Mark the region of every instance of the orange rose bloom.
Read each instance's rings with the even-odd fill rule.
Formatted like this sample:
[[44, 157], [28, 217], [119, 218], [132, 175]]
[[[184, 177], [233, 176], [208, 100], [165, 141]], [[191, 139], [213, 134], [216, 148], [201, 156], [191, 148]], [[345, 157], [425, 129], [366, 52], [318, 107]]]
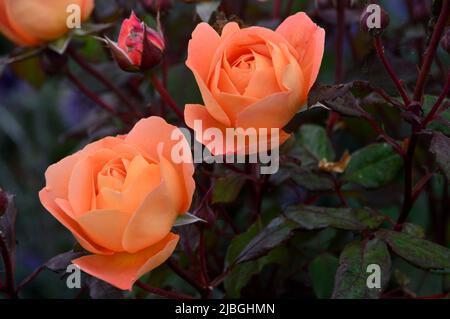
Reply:
[[[298, 13], [287, 18], [275, 31], [261, 27], [252, 27], [240, 29], [237, 23], [231, 22], [225, 25], [220, 36], [212, 27], [205, 23], [198, 24], [189, 43], [187, 65], [192, 70], [202, 95], [205, 106], [201, 105], [186, 105], [185, 112], [186, 125], [194, 129], [194, 120], [202, 120], [202, 129], [217, 128], [225, 132], [226, 128], [253, 128], [280, 129], [280, 144], [290, 136], [281, 130], [294, 116], [306, 102], [309, 91], [317, 77], [323, 56], [325, 31], [312, 22], [305, 13]], [[196, 135], [197, 140], [206, 145], [210, 143], [197, 130]], [[219, 155], [217, 150], [211, 150], [215, 155]]]
[[[139, 277], [163, 263], [173, 252], [180, 238], [170, 231], [177, 217], [189, 209], [195, 186], [193, 178], [194, 167], [191, 160], [176, 164], [171, 158], [172, 147], [181, 143], [171, 139], [171, 134], [178, 129], [158, 117], [151, 117], [139, 121], [127, 136], [107, 137], [88, 145], [80, 151], [49, 167], [46, 172], [46, 186], [40, 191], [39, 196], [42, 204], [51, 214], [70, 230], [81, 246], [93, 254], [72, 261], [84, 271], [121, 289], [131, 289], [133, 284]], [[190, 147], [184, 138], [182, 147]]]
[[94, 7], [94, 0], [4, 0], [0, 0], [0, 32], [2, 33], [12, 41], [19, 45], [28, 46], [33, 46], [54, 40], [65, 34], [68, 30], [67, 24], [67, 20], [70, 14], [67, 11], [67, 7], [72, 4], [79, 5], [81, 10], [81, 21], [87, 20]]

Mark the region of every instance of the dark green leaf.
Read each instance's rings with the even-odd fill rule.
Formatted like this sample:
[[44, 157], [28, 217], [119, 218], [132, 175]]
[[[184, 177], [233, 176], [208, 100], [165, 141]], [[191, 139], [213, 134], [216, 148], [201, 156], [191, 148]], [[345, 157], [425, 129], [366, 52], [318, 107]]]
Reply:
[[92, 299], [119, 299], [123, 298], [123, 291], [99, 279], [89, 275], [88, 274], [86, 280], [86, 284], [89, 289], [89, 294]]
[[331, 208], [300, 205], [288, 208], [285, 214], [291, 220], [299, 224], [300, 227], [309, 230], [330, 227], [341, 229], [360, 231], [366, 229], [376, 229], [382, 224], [386, 217], [371, 209], [367, 208]]
[[410, 263], [426, 270], [445, 273], [450, 273], [450, 249], [420, 238], [415, 237], [408, 234], [383, 229], [377, 232], [377, 237], [383, 239], [391, 248], [395, 253]]
[[352, 155], [349, 165], [348, 165], [343, 177], [345, 181], [352, 182], [367, 188], [376, 188], [384, 186], [393, 180], [397, 175], [403, 164], [402, 158], [393, 150], [391, 146], [385, 143], [381, 143], [379, 144], [373, 144], [359, 150]]
[[200, 222], [206, 223], [206, 221], [194, 215], [189, 213], [185, 213], [185, 214], [178, 216], [173, 226], [175, 227], [188, 225], [191, 224], [195, 223]]
[[66, 35], [48, 44], [48, 48], [53, 51], [61, 55], [64, 54], [68, 47], [72, 39], [72, 35], [69, 33], [66, 34]]
[[[445, 124], [438, 120], [435, 120], [428, 125], [428, 128], [444, 133], [446, 135], [450, 135], [450, 126]], [[428, 114], [437, 100], [438, 96], [434, 96], [426, 95], [424, 98], [423, 106], [424, 114]], [[439, 116], [439, 118], [441, 118], [443, 122], [447, 122], [447, 124], [450, 120], [450, 109], [446, 109], [446, 110], [442, 112]], [[450, 99], [446, 99], [443, 103], [450, 103]]]
[[335, 154], [331, 143], [324, 128], [320, 126], [307, 124], [301, 127], [298, 135], [298, 139], [297, 144], [299, 147], [298, 151], [300, 159], [302, 162], [302, 166], [306, 166], [308, 165], [315, 164], [321, 160], [333, 161], [335, 157]]
[[357, 117], [368, 117], [369, 115], [359, 104], [358, 100], [354, 96], [350, 90], [355, 86], [365, 85], [362, 81], [350, 82], [352, 83], [333, 85], [324, 85], [316, 84], [311, 91], [308, 98], [308, 106], [312, 107], [313, 105], [321, 104], [330, 109], [346, 116]]
[[[390, 276], [391, 259], [386, 244], [378, 239], [374, 239], [365, 243], [360, 241], [356, 241], [351, 243], [346, 246], [340, 257], [339, 263], [339, 267], [336, 273], [334, 290], [331, 298], [340, 299], [371, 299], [378, 298], [381, 293], [388, 283]], [[371, 273], [367, 267], [374, 264], [379, 265], [381, 273], [380, 288], [369, 288], [367, 284]]]
[[423, 228], [419, 225], [414, 224], [410, 223], [404, 223], [403, 225], [402, 232], [415, 237], [423, 239], [425, 236], [425, 232]]
[[334, 277], [339, 263], [338, 258], [328, 253], [325, 253], [318, 256], [310, 263], [309, 268], [309, 275], [311, 279], [313, 289], [317, 298], [322, 299], [327, 299], [331, 297], [333, 289], [334, 283]]
[[334, 189], [334, 183], [332, 179], [327, 175], [323, 173], [304, 169], [298, 168], [291, 172], [291, 177], [298, 185], [303, 187], [308, 190], [313, 191], [325, 191]]
[[228, 297], [233, 298], [239, 298], [242, 288], [244, 288], [252, 277], [253, 276], [259, 273], [263, 270], [265, 266], [275, 263], [281, 263], [285, 258], [287, 254], [286, 248], [281, 246], [270, 251], [267, 255], [255, 260], [239, 264], [234, 268], [224, 281], [224, 286]]
[[86, 251], [68, 251], [70, 252], [63, 253], [56, 256], [49, 260], [45, 265], [46, 268], [54, 272], [61, 273], [65, 273], [68, 266], [72, 264], [72, 260], [73, 260], [82, 256], [86, 255]]
[[230, 203], [235, 201], [245, 183], [246, 179], [240, 175], [227, 175], [229, 176], [222, 177], [217, 179], [213, 190], [212, 201], [213, 204], [218, 203]]
[[[241, 289], [244, 288], [252, 276], [262, 271], [265, 266], [271, 263], [280, 262], [285, 254], [285, 247], [278, 247], [269, 252], [267, 255], [258, 259], [239, 264], [233, 267], [231, 272], [225, 279], [224, 284], [228, 297], [233, 298], [239, 298]], [[250, 227], [247, 231], [235, 237], [232, 241], [228, 248], [225, 264], [225, 268], [229, 266], [233, 262], [252, 240], [261, 230], [261, 226], [259, 222], [257, 222]]]
[[436, 157], [436, 161], [444, 172], [448, 179], [450, 179], [450, 139], [444, 135], [440, 133], [434, 133], [431, 143], [430, 150]]
[[269, 253], [273, 249], [288, 240], [293, 235], [293, 231], [298, 227], [295, 223], [287, 219], [283, 215], [274, 219], [253, 238], [245, 247], [234, 260], [232, 264], [237, 264], [256, 259]]

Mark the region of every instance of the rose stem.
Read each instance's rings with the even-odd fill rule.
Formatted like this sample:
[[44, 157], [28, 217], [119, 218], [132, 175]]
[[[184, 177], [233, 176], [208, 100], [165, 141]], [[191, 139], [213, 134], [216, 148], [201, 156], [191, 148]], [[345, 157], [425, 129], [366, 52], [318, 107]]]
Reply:
[[68, 52], [69, 54], [78, 65], [110, 89], [117, 95], [122, 102], [130, 108], [130, 110], [134, 112], [136, 116], [142, 117], [139, 111], [137, 106], [133, 104], [129, 98], [123, 93], [119, 87], [118, 87], [112, 82], [102, 74], [85, 61], [83, 57], [78, 54], [73, 48], [69, 47]]
[[191, 296], [187, 295], [165, 290], [163, 289], [151, 287], [143, 282], [139, 280], [134, 283], [140, 288], [148, 292], [164, 297], [171, 299], [195, 299]]
[[184, 116], [182, 112], [181, 112], [173, 98], [172, 98], [168, 92], [164, 87], [158, 78], [155, 74], [151, 74], [151, 82], [156, 90], [157, 90], [161, 97], [164, 101], [176, 114], [183, 123], [184, 123]]
[[430, 111], [426, 117], [422, 122], [421, 126], [424, 128], [433, 120], [444, 100], [450, 90], [450, 72], [448, 72], [447, 80], [445, 85], [440, 95]]
[[376, 36], [374, 40], [374, 45], [376, 49], [377, 54], [379, 58], [389, 75], [391, 79], [394, 83], [396, 87], [404, 102], [405, 106], [408, 106], [410, 102], [408, 95], [396, 74], [391, 65], [387, 59], [384, 53], [384, 49], [381, 40], [380, 36]]
[[[337, 30], [334, 49], [335, 53], [335, 83], [340, 83], [343, 81], [344, 73], [344, 46], [346, 27], [346, 13], [345, 11], [346, 1], [338, 1], [336, 11], [337, 9]], [[330, 112], [327, 122], [327, 132], [330, 136], [336, 124], [340, 118], [339, 113], [332, 111]]]
[[414, 92], [414, 101], [420, 102], [423, 96], [424, 89], [426, 82], [427, 76], [429, 72], [437, 50], [439, 43], [441, 37], [445, 27], [449, 11], [449, 0], [443, 0], [440, 14], [437, 22], [430, 42], [428, 47], [425, 52], [424, 60]]
[[37, 268], [27, 277], [18, 285], [16, 289], [16, 293], [17, 293], [23, 288], [35, 279], [45, 268], [44, 266], [40, 266]]
[[113, 107], [102, 100], [93, 92], [78, 79], [73, 73], [68, 70], [67, 69], [66, 74], [69, 80], [84, 94], [99, 106], [105, 110], [121, 120], [123, 122], [130, 125], [130, 121], [122, 116], [119, 112], [116, 111]]
[[[424, 91], [424, 85], [437, 49], [437, 46], [442, 33], [444, 29], [449, 9], [449, 0], [443, 0], [441, 11], [437, 22], [429, 45], [426, 51], [422, 68], [414, 92], [414, 101], [420, 102], [422, 99]], [[418, 140], [418, 131], [422, 129], [421, 125], [413, 125], [413, 133], [409, 141], [405, 163], [405, 174], [404, 195], [404, 199], [399, 217], [395, 226], [395, 230], [401, 230], [403, 224], [407, 219], [412, 207], [413, 191], [413, 159]]]
[[210, 279], [208, 275], [206, 252], [205, 232], [205, 228], [202, 226], [198, 226], [199, 234], [199, 258], [201, 274], [202, 280], [205, 288], [202, 292], [202, 298], [204, 299], [208, 299], [211, 290], [210, 287]]
[[3, 237], [0, 234], [0, 248], [5, 268], [5, 286], [3, 290], [10, 298], [15, 299], [17, 298], [17, 295], [15, 291], [14, 284], [14, 269], [9, 250]]
[[281, 10], [282, 2], [281, 0], [274, 0], [272, 12], [272, 17], [275, 19], [279, 19], [281, 14]]
[[173, 259], [174, 258], [169, 258], [166, 262], [169, 267], [181, 278], [183, 279], [201, 293], [203, 293], [207, 288], [202, 285], [195, 280], [193, 278], [190, 274], [179, 266]]

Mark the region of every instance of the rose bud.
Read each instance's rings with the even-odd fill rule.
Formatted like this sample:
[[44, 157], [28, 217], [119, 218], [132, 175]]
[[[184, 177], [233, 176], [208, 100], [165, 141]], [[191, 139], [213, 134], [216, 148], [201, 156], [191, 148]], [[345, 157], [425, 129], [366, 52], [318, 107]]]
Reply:
[[440, 42], [441, 47], [448, 53], [450, 53], [450, 28], [448, 28], [445, 33]]
[[376, 4], [371, 4], [366, 6], [363, 11], [360, 20], [360, 25], [361, 29], [365, 32], [369, 32], [376, 36], [386, 28], [390, 24], [390, 19], [388, 13], [380, 6]]
[[143, 0], [143, 4], [145, 8], [145, 9], [154, 14], [156, 14], [159, 12], [166, 12], [170, 10], [173, 4], [173, 0]]
[[80, 7], [81, 22], [85, 21], [90, 15], [94, 6], [94, 0], [60, 0], [56, 1], [48, 0], [0, 0], [0, 32], [16, 44], [24, 46], [35, 46], [43, 43], [50, 42], [62, 36], [70, 30], [67, 23], [70, 13], [70, 6], [73, 5]]
[[113, 56], [121, 68], [126, 71], [132, 72], [143, 71], [151, 69], [161, 61], [165, 47], [164, 39], [159, 26], [158, 27], [158, 31], [152, 29], [137, 18], [133, 11], [129, 19], [124, 20], [117, 43], [112, 41], [107, 38], [106, 39], [111, 49]]

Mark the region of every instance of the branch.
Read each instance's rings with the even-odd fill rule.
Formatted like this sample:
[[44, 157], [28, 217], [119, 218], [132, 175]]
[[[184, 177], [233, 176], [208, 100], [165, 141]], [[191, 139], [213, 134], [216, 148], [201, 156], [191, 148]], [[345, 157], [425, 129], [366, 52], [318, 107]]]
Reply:
[[442, 103], [448, 94], [450, 90], [450, 70], [448, 73], [447, 80], [442, 92], [433, 106], [431, 110], [427, 115], [425, 119], [423, 120], [421, 124], [421, 128], [426, 128], [426, 127], [430, 122], [434, 120], [436, 114], [437, 114]]
[[140, 288], [146, 291], [166, 298], [173, 299], [195, 299], [191, 296], [187, 295], [165, 290], [163, 289], [151, 287], [148, 285], [139, 280], [137, 282], [136, 280], [136, 285]]
[[92, 91], [86, 86], [72, 73], [68, 70], [67, 69], [66, 74], [69, 80], [84, 94], [100, 107], [119, 119], [123, 122], [130, 125], [130, 121], [123, 116], [113, 108], [113, 107], [102, 100]]
[[376, 36], [374, 40], [374, 44], [376, 49], [376, 51], [380, 59], [380, 60], [388, 73], [391, 79], [394, 83], [396, 87], [404, 102], [405, 106], [409, 105], [410, 101], [410, 100], [407, 93], [397, 75], [393, 69], [391, 65], [387, 59], [384, 53], [384, 49], [381, 40], [380, 36]]
[[78, 54], [73, 48], [69, 47], [68, 51], [70, 55], [77, 64], [86, 71], [114, 92], [124, 104], [128, 106], [137, 116], [142, 116], [139, 111], [136, 105], [134, 105], [131, 101], [121, 90], [121, 89], [112, 82], [83, 59], [83, 57]]
[[414, 100], [420, 102], [421, 98], [422, 99], [427, 76], [429, 72], [437, 50], [441, 36], [444, 30], [446, 22], [449, 12], [449, 0], [443, 0], [441, 11], [437, 22], [434, 30], [432, 36], [430, 43], [426, 51], [423, 64], [417, 82], [414, 92]]
[[168, 92], [164, 87], [155, 74], [151, 74], [151, 82], [160, 95], [161, 97], [164, 101], [176, 114], [183, 123], [184, 123], [184, 114], [181, 112], [173, 98], [172, 98]]

